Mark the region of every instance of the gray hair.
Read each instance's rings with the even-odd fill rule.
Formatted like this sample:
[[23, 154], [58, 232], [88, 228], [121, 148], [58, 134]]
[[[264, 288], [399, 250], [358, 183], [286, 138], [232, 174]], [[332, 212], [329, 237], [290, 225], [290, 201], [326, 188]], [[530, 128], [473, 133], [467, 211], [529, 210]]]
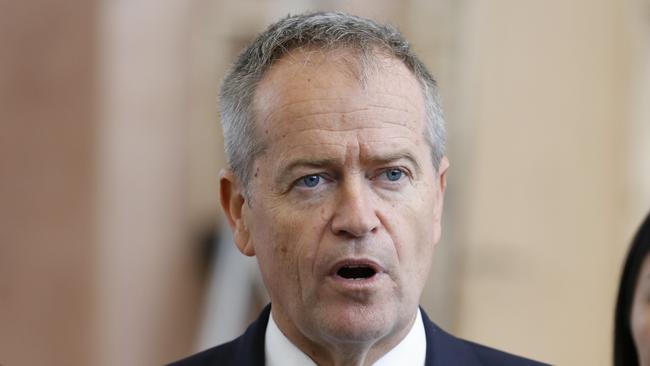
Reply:
[[253, 101], [258, 83], [272, 64], [290, 51], [302, 47], [316, 47], [326, 50], [345, 48], [357, 52], [363, 68], [364, 61], [380, 52], [402, 61], [413, 74], [420, 84], [424, 98], [426, 124], [424, 135], [431, 147], [434, 166], [437, 171], [444, 155], [446, 134], [436, 83], [424, 65], [417, 57], [398, 30], [389, 25], [382, 25], [370, 20], [342, 13], [325, 13], [321, 12], [289, 16], [271, 25], [252, 42], [240, 55], [222, 83], [220, 95], [221, 119], [224, 135], [226, 157], [228, 164], [245, 188], [248, 184], [254, 160], [264, 149], [256, 134]]

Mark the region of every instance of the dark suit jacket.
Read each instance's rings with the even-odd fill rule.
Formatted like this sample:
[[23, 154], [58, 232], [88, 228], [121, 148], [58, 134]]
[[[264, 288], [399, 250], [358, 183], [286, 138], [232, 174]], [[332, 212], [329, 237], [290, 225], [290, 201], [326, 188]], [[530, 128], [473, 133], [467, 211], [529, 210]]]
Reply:
[[[457, 338], [447, 333], [434, 324], [422, 310], [422, 316], [424, 324], [427, 344], [425, 366], [540, 366], [544, 364], [516, 356], [480, 345]], [[259, 318], [250, 325], [243, 335], [228, 343], [214, 347], [169, 365], [170, 366], [265, 366], [265, 334], [270, 312], [270, 304], [262, 312]]]

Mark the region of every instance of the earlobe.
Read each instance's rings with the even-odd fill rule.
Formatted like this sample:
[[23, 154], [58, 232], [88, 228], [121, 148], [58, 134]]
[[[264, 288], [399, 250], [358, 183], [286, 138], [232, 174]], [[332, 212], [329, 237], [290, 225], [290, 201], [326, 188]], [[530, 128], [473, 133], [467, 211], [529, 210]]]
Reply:
[[248, 216], [246, 213], [247, 208], [246, 199], [243, 193], [243, 189], [236, 176], [230, 169], [223, 169], [220, 174], [220, 198], [222, 207], [233, 235], [234, 241], [238, 248], [244, 255], [251, 256], [255, 256], [255, 251], [251, 241], [250, 234], [246, 221]]

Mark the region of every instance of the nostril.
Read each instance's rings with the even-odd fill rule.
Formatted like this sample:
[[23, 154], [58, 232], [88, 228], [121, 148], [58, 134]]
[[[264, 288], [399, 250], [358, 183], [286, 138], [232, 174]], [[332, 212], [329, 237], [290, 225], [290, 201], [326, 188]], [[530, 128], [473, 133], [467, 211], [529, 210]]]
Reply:
[[347, 217], [343, 218], [337, 217], [332, 221], [332, 229], [335, 234], [357, 238], [363, 237], [372, 234], [376, 234], [379, 230], [379, 220], [377, 220], [370, 218], [364, 220], [360, 220], [357, 218], [353, 218]]

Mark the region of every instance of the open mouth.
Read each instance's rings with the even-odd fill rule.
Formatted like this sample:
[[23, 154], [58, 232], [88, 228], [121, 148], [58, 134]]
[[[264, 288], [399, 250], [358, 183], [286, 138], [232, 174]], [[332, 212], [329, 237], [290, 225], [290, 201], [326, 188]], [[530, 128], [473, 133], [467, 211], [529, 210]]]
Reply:
[[346, 279], [358, 280], [362, 280], [367, 279], [373, 277], [377, 273], [376, 269], [369, 265], [361, 264], [351, 264], [342, 266], [340, 268], [336, 273], [339, 276]]

